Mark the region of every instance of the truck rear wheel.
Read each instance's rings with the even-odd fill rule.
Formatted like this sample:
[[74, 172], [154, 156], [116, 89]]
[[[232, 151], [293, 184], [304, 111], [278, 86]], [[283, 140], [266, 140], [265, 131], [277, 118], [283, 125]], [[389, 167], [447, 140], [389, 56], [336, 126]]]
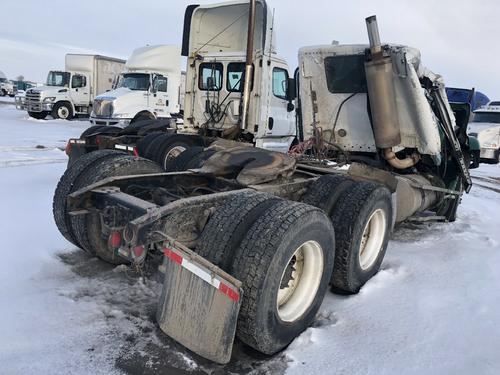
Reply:
[[309, 205], [287, 201], [281, 201], [265, 210], [248, 231], [240, 246], [232, 267], [232, 275], [242, 281], [244, 293], [240, 313], [238, 318], [237, 335], [244, 343], [266, 354], [273, 354], [284, 348], [312, 323], [324, 297], [330, 278], [333, 265], [335, 246], [334, 230], [328, 217], [320, 210]]
[[187, 149], [174, 159], [167, 162], [165, 170], [168, 172], [180, 171], [184, 171], [190, 169], [196, 169], [201, 168], [205, 161], [209, 159], [217, 150], [206, 150], [200, 146], [196, 146]]
[[[102, 180], [107, 177], [155, 173], [164, 172], [157, 164], [145, 159], [123, 154], [120, 154], [97, 160], [94, 162], [79, 175], [75, 183], [75, 190], [79, 189]], [[121, 264], [126, 262], [123, 258], [119, 257], [115, 250], [110, 249], [108, 246], [107, 237], [103, 236], [99, 215], [91, 213], [84, 216], [71, 217], [71, 227], [79, 244], [84, 249], [105, 261], [112, 264]]]
[[386, 187], [370, 182], [362, 181], [354, 184], [351, 189], [345, 191], [339, 199], [333, 211], [332, 220], [335, 229], [336, 251], [332, 279], [333, 290], [343, 293], [357, 293], [362, 286], [373, 276], [377, 273], [384, 258], [390, 235], [392, 215], [392, 207], [391, 194]]
[[211, 216], [200, 237], [196, 251], [200, 255], [230, 274], [231, 267], [235, 253], [239, 247], [248, 230], [262, 214], [265, 210], [282, 200], [274, 196], [262, 193], [250, 192], [246, 192], [230, 198], [219, 207], [215, 211]]
[[163, 132], [155, 132], [150, 134], [149, 134], [140, 139], [136, 144], [136, 147], [138, 152], [141, 157], [146, 157], [146, 152], [151, 143], [159, 137], [166, 134]]
[[354, 184], [353, 180], [343, 175], [337, 174], [335, 175], [324, 175], [310, 185], [307, 191], [301, 199], [302, 202], [322, 209], [331, 218], [335, 205], [342, 194], [350, 187]]
[[48, 112], [43, 111], [41, 112], [28, 112], [28, 115], [33, 118], [41, 120], [46, 118], [48, 114]]
[[55, 104], [51, 113], [53, 118], [56, 119], [70, 120], [72, 119], [74, 115], [73, 110], [70, 104], [66, 102], [60, 102]]
[[124, 155], [121, 152], [112, 150], [99, 150], [82, 156], [78, 159], [79, 161], [67, 169], [59, 181], [54, 194], [53, 203], [53, 212], [54, 220], [61, 234], [70, 242], [79, 247], [81, 247], [72, 230], [71, 225], [70, 217], [68, 213], [67, 198], [69, 194], [75, 191], [75, 182], [78, 177], [84, 171], [95, 162], [101, 159], [114, 155]]
[[154, 160], [159, 164], [165, 169], [166, 169], [169, 163], [177, 158], [181, 154], [188, 149], [194, 146], [197, 146], [197, 144], [192, 137], [184, 135], [177, 134], [173, 134], [164, 138], [159, 144]]

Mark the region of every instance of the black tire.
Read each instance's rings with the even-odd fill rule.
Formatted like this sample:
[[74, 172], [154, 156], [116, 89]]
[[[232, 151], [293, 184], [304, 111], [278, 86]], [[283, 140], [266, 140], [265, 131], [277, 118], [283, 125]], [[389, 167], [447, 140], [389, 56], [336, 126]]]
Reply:
[[80, 138], [81, 139], [87, 138], [89, 136], [98, 134], [100, 129], [107, 127], [103, 125], [95, 125], [88, 128], [81, 133]]
[[70, 216], [68, 215], [67, 196], [75, 190], [75, 181], [81, 173], [87, 169], [93, 163], [103, 158], [122, 153], [114, 150], [99, 150], [82, 156], [78, 159], [78, 163], [76, 163], [66, 170], [58, 182], [53, 199], [53, 214], [54, 220], [61, 234], [70, 242], [79, 247], [81, 247], [74, 234], [71, 227]]
[[137, 141], [136, 146], [138, 152], [140, 157], [146, 157], [146, 152], [151, 143], [159, 137], [163, 135], [165, 135], [165, 133], [161, 132], [154, 132], [143, 137]]
[[198, 146], [188, 148], [184, 151], [176, 158], [167, 162], [165, 168], [166, 172], [184, 171], [188, 168], [188, 164], [190, 163], [192, 159], [200, 154], [204, 152], [204, 148], [199, 146]]
[[112, 136], [117, 135], [121, 132], [122, 129], [118, 127], [114, 126], [103, 126], [99, 125], [97, 126], [93, 126], [84, 131], [80, 137], [81, 139], [86, 138], [88, 138], [99, 135], [108, 135]]
[[206, 161], [213, 155], [218, 151], [215, 150], [204, 150], [204, 151], [200, 153], [195, 156], [189, 161], [184, 169], [184, 170], [191, 169], [198, 169], [202, 167], [205, 161]]
[[321, 209], [330, 217], [332, 216], [335, 205], [342, 194], [355, 183], [354, 181], [346, 176], [340, 175], [324, 175], [310, 185], [303, 197], [301, 199], [302, 202]]
[[[169, 163], [177, 157], [184, 151], [190, 148], [198, 145], [194, 138], [186, 135], [178, 134], [172, 134], [167, 137], [164, 137], [162, 142], [159, 143], [156, 153], [153, 159], [165, 169]], [[175, 150], [177, 153], [172, 154]]]
[[7, 95], [7, 91], [3, 89], [1, 90], [0, 91], [0, 96], [2, 96], [3, 97]]
[[73, 110], [71, 105], [67, 102], [60, 102], [55, 104], [52, 110], [51, 114], [54, 119], [58, 119], [71, 120], [74, 116]]
[[162, 145], [166, 140], [172, 136], [172, 134], [163, 134], [159, 136], [154, 138], [147, 146], [144, 153], [144, 157], [150, 160], [155, 160], [159, 152]]
[[159, 132], [157, 131], [165, 132], [169, 129], [171, 128], [171, 124], [172, 120], [170, 119], [160, 119], [156, 120], [151, 124], [141, 127], [137, 132], [138, 135], [145, 135], [154, 132]]
[[[436, 212], [438, 216], [444, 216], [448, 222], [452, 222], [456, 221], [458, 209], [462, 199], [462, 197], [456, 197], [456, 195], [454, 199], [444, 199], [442, 204], [441, 204]], [[463, 191], [464, 185], [462, 180], [459, 176], [455, 186], [450, 187], [452, 190]]]
[[[75, 190], [97, 182], [105, 178], [114, 176], [143, 174], [164, 172], [159, 166], [148, 160], [128, 155], [120, 154], [97, 160], [84, 170], [78, 177], [75, 182]], [[111, 264], [122, 264], [127, 262], [113, 251], [108, 248], [107, 238], [102, 238], [101, 229], [101, 223], [98, 214], [91, 213], [84, 217], [80, 216], [70, 218], [72, 229], [78, 242], [82, 248]]]
[[[392, 226], [392, 206], [391, 193], [386, 187], [370, 182], [365, 181], [355, 183], [350, 189], [346, 190], [338, 200], [333, 212], [332, 221], [335, 229], [336, 251], [332, 279], [332, 289], [341, 293], [357, 293], [364, 284], [379, 271], [382, 262], [384, 258], [388, 243]], [[365, 244], [364, 251], [375, 250], [365, 254], [367, 261], [363, 267], [360, 255], [365, 228], [370, 220], [371, 224], [369, 242]], [[375, 212], [380, 212], [372, 217]]]
[[28, 115], [33, 118], [41, 120], [46, 118], [48, 114], [48, 113], [44, 111], [42, 112], [28, 112]]
[[196, 248], [196, 252], [203, 257], [229, 273], [233, 272], [231, 268], [235, 254], [248, 230], [262, 214], [265, 210], [282, 200], [272, 195], [254, 192], [246, 192], [228, 199], [224, 204], [217, 208], [207, 223], [201, 235]]
[[156, 125], [154, 124], [162, 123], [163, 125], [163, 120], [153, 119], [144, 119], [146, 120], [135, 121], [130, 123], [129, 125], [122, 129], [120, 135], [135, 135], [139, 133], [140, 131], [144, 129]]
[[[241, 244], [232, 267], [234, 277], [242, 281], [243, 297], [237, 325], [237, 335], [241, 341], [265, 354], [273, 354], [283, 349], [312, 323], [324, 297], [330, 279], [334, 258], [335, 244], [333, 227], [328, 217], [319, 209], [305, 204], [287, 201], [282, 201], [272, 206], [262, 213], [250, 229]], [[315, 267], [308, 267], [317, 282], [314, 288], [317, 293], [299, 294], [299, 310], [295, 318], [287, 321], [282, 320], [277, 308], [278, 294], [286, 271], [293, 268], [293, 256], [304, 244], [312, 242], [319, 244], [316, 254], [321, 254], [323, 261], [323, 269], [314, 273]], [[295, 293], [289, 300], [297, 302]], [[309, 297], [309, 302], [302, 299]], [[301, 280], [289, 278], [287, 280]]]

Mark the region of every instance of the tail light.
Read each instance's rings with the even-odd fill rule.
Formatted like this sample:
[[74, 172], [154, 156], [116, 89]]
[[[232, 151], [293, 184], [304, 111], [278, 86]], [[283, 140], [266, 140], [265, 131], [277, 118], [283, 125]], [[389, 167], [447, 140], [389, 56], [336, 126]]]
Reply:
[[121, 233], [117, 231], [112, 231], [114, 232], [111, 232], [108, 238], [108, 246], [113, 249], [118, 249], [121, 245], [122, 240]]
[[68, 141], [66, 146], [65, 148], [65, 152], [67, 156], [68, 154], [68, 157], [71, 153], [72, 148], [72, 144]]

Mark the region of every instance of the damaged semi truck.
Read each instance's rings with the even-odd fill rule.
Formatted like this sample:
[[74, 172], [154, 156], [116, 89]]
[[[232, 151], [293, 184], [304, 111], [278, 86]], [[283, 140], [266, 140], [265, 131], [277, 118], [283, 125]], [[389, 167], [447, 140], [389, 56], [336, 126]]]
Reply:
[[[329, 284], [335, 292], [356, 293], [380, 268], [394, 224], [425, 212], [426, 219], [454, 221], [462, 195], [471, 189], [466, 129], [469, 112], [468, 106], [449, 106], [441, 77], [423, 68], [417, 49], [381, 43], [375, 17], [366, 19], [370, 45], [333, 45], [302, 48], [299, 52], [299, 65], [294, 78], [289, 78], [286, 62], [276, 56], [272, 15], [265, 1], [252, 0], [186, 8], [184, 50], [188, 57], [184, 134], [161, 135], [164, 141], [176, 139], [178, 170], [166, 173], [156, 162], [113, 150], [100, 149], [83, 155], [63, 174], [54, 195], [54, 217], [60, 231], [70, 242], [110, 263], [142, 265], [152, 253], [164, 255], [160, 269], [165, 275], [157, 313], [158, 326], [169, 336], [201, 356], [220, 363], [229, 362], [235, 337], [264, 354], [278, 353], [313, 322]], [[198, 146], [188, 147], [186, 139], [197, 139]], [[155, 140], [149, 147], [165, 147]]]

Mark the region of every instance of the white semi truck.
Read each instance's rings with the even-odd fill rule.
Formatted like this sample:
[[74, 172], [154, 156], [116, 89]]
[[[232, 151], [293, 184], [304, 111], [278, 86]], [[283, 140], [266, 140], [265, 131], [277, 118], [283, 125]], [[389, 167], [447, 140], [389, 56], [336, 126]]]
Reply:
[[488, 106], [484, 106], [475, 111], [469, 125], [469, 135], [477, 138], [480, 145], [480, 158], [482, 162], [496, 164], [500, 163], [500, 101], [489, 102]]
[[125, 71], [121, 74], [114, 90], [100, 95], [95, 98], [90, 121], [94, 125], [111, 125], [124, 127], [131, 123], [144, 120], [172, 118], [173, 115], [179, 115], [184, 92], [184, 81], [181, 72], [181, 63], [180, 46], [170, 45], [158, 45], [139, 48], [133, 51], [125, 66]]
[[[297, 73], [290, 79], [285, 61], [276, 56], [272, 13], [264, 0], [237, 1], [186, 8], [183, 54], [188, 57], [186, 101], [183, 126], [144, 136], [123, 133], [110, 137], [96, 130], [94, 144], [84, 137], [69, 144], [87, 151], [63, 175], [54, 194], [54, 219], [61, 233], [72, 243], [110, 263], [141, 265], [155, 253], [164, 256], [160, 269], [165, 276], [157, 313], [158, 324], [164, 332], [200, 356], [222, 363], [230, 361], [234, 337], [264, 354], [273, 354], [284, 348], [313, 322], [329, 284], [335, 292], [356, 293], [381, 267], [393, 226], [425, 211], [425, 220], [454, 221], [463, 194], [471, 189], [466, 130], [470, 109], [468, 105], [449, 106], [442, 78], [423, 68], [418, 50], [409, 47], [381, 43], [375, 17], [366, 19], [370, 44], [314, 46], [300, 49]], [[163, 174], [162, 162], [171, 153], [176, 167]], [[150, 155], [157, 163], [136, 155]]]
[[55, 118], [68, 120], [77, 115], [90, 115], [94, 97], [112, 89], [117, 77], [124, 68], [125, 61], [115, 58], [98, 55], [74, 54], [67, 54], [65, 58], [65, 71], [49, 71], [46, 86], [32, 88], [26, 91], [25, 107], [31, 117], [38, 119], [43, 119], [50, 114]]

